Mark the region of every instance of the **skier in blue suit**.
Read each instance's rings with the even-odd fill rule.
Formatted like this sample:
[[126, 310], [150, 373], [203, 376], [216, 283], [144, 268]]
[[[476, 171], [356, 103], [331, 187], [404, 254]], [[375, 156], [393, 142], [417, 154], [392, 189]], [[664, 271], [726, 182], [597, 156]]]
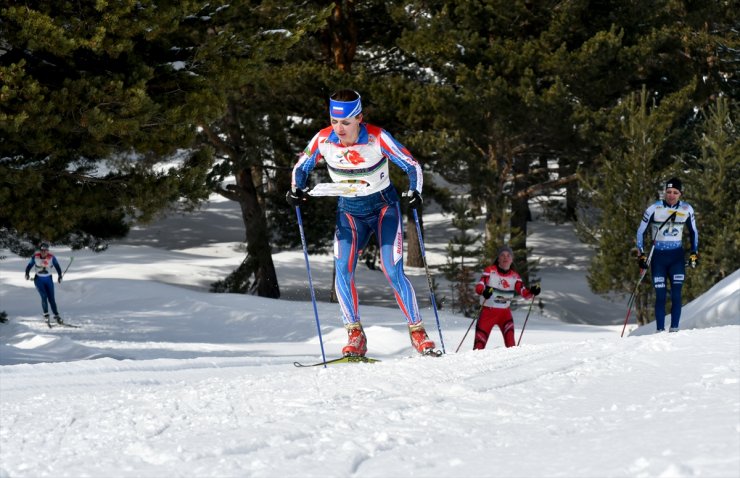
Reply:
[[402, 216], [397, 192], [390, 180], [389, 164], [393, 163], [408, 175], [410, 187], [408, 194], [410, 208], [420, 208], [423, 179], [421, 167], [408, 150], [382, 128], [363, 122], [361, 97], [356, 91], [344, 89], [330, 96], [329, 115], [330, 125], [317, 133], [300, 156], [293, 170], [291, 190], [285, 195], [290, 205], [299, 206], [308, 198], [307, 180], [310, 173], [321, 159], [326, 162], [329, 174], [335, 186], [348, 187], [347, 192], [339, 193], [338, 210], [334, 246], [336, 280], [335, 287], [349, 341], [342, 351], [343, 355], [364, 356], [367, 350], [367, 341], [360, 322], [359, 303], [354, 277], [359, 252], [364, 249], [373, 233], [378, 238], [382, 269], [394, 292], [396, 300], [408, 325], [412, 345], [421, 355], [432, 351], [435, 345], [429, 338], [424, 328], [413, 287], [403, 270], [403, 243]]
[[[637, 232], [638, 264], [643, 270], [650, 266], [653, 283], [656, 292], [655, 313], [657, 332], [665, 331], [665, 308], [667, 296], [667, 280], [671, 281], [671, 317], [670, 332], [678, 332], [682, 305], [681, 291], [685, 275], [685, 262], [682, 240], [684, 229], [687, 229], [690, 236], [690, 254], [688, 263], [694, 269], [698, 263], [698, 231], [696, 226], [694, 210], [690, 204], [680, 200], [682, 193], [682, 184], [678, 178], [673, 178], [666, 182], [664, 199], [649, 206], [645, 212]], [[649, 265], [644, 250], [643, 236], [650, 225], [650, 237], [655, 239], [655, 249]]]
[[59, 283], [62, 283], [62, 272], [59, 263], [54, 255], [49, 252], [49, 245], [46, 243], [41, 243], [38, 251], [34, 253], [27, 265], [25, 272], [26, 281], [30, 279], [30, 272], [32, 268], [35, 268], [34, 284], [40, 295], [44, 317], [49, 324], [49, 306], [50, 304], [55, 319], [59, 324], [63, 324], [63, 320], [60, 317], [55, 299], [53, 278], [51, 268], [56, 268]]

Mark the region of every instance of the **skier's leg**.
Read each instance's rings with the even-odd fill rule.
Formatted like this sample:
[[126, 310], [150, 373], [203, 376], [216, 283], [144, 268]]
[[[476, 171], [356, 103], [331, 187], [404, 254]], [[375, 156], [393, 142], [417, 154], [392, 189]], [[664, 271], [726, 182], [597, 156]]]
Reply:
[[51, 277], [46, 286], [47, 290], [47, 295], [50, 306], [53, 313], [55, 317], [59, 317], [57, 306], [55, 299], [55, 292], [53, 280]]
[[337, 216], [337, 221], [334, 242], [335, 274], [335, 288], [342, 313], [344, 325], [349, 325], [359, 322], [360, 318], [358, 304], [358, 298], [354, 279], [359, 245], [364, 244], [370, 231], [368, 227], [349, 214], [340, 211]]
[[384, 208], [379, 214], [377, 225], [376, 236], [379, 241], [381, 266], [386, 278], [393, 288], [396, 300], [405, 318], [410, 326], [420, 324], [422, 319], [420, 314], [414, 289], [403, 268], [403, 234], [400, 207], [397, 203], [396, 205]]
[[515, 338], [515, 330], [513, 318], [509, 309], [502, 309], [507, 312], [504, 316], [502, 321], [499, 321], [499, 327], [502, 333], [504, 341], [504, 345], [508, 348], [516, 345]]
[[666, 282], [667, 268], [665, 264], [665, 257], [657, 252], [654, 254], [650, 265], [653, 283], [655, 290], [656, 297], [655, 302], [655, 309], [656, 328], [659, 332], [665, 330], [665, 307], [667, 295], [666, 286]]
[[476, 328], [474, 340], [474, 350], [485, 349], [491, 331], [495, 321], [494, 315], [492, 309], [488, 307], [484, 307], [476, 324]]
[[676, 254], [673, 262], [669, 269], [669, 274], [671, 285], [671, 318], [670, 331], [678, 331], [681, 316], [682, 306], [682, 286], [685, 276], [685, 265], [683, 255], [683, 250], [680, 250], [680, 254]]
[[34, 277], [34, 284], [37, 290], [40, 295], [41, 299], [42, 308], [44, 315], [48, 315], [48, 298], [44, 282], [45, 281], [38, 276]]

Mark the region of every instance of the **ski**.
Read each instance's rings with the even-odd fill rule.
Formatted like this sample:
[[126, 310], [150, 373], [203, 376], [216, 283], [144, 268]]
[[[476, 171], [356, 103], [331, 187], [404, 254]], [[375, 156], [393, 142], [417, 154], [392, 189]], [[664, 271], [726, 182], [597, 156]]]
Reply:
[[429, 349], [422, 354], [421, 353], [422, 356], [431, 357], [441, 357], [444, 353], [440, 350]]
[[46, 325], [50, 328], [58, 327], [77, 328], [81, 328], [81, 326], [64, 322], [60, 323], [55, 323], [50, 320], [51, 319], [46, 319]]
[[305, 364], [298, 362], [293, 362], [294, 366], [299, 367], [311, 367], [328, 365], [332, 364], [347, 363], [373, 363], [380, 362], [380, 360], [368, 357], [352, 356], [345, 356], [340, 358], [329, 360], [324, 362], [320, 362], [312, 364]]

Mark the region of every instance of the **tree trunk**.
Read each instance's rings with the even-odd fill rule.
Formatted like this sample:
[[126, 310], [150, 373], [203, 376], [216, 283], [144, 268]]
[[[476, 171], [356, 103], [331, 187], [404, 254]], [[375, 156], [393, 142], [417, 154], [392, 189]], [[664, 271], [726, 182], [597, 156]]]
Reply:
[[[565, 212], [566, 220], [574, 221], [577, 219], [576, 214], [578, 187], [578, 181], [574, 181], [566, 184], [566, 197]], [[559, 164], [559, 177], [564, 178], [568, 177], [575, 173], [575, 168], [571, 161], [561, 160]]]
[[528, 282], [527, 245], [526, 241], [527, 235], [527, 222], [530, 217], [530, 213], [528, 205], [529, 196], [516, 194], [520, 191], [526, 190], [527, 185], [528, 160], [524, 157], [514, 157], [513, 166], [514, 180], [511, 203], [512, 214], [510, 220], [511, 234], [510, 245], [515, 252], [515, 256], [517, 270], [525, 281]]
[[245, 238], [247, 245], [247, 257], [245, 261], [254, 277], [254, 282], [250, 287], [259, 297], [280, 298], [280, 292], [276, 272], [272, 258], [266, 217], [264, 211], [259, 202], [257, 191], [253, 183], [250, 170], [243, 167], [236, 176], [237, 194], [246, 231]]
[[329, 28], [325, 35], [324, 46], [329, 50], [330, 54], [333, 59], [338, 70], [347, 73], [351, 73], [352, 62], [356, 53], [358, 41], [358, 29], [355, 20], [355, 0], [335, 1], [335, 6], [328, 20]]
[[495, 260], [495, 252], [504, 242], [509, 231], [509, 216], [506, 197], [503, 189], [511, 174], [511, 165], [505, 154], [499, 153], [506, 150], [503, 143], [497, 143], [488, 145], [486, 156], [486, 166], [475, 174], [476, 181], [483, 179], [480, 196], [483, 200], [486, 208], [485, 221], [485, 251], [490, 261]]

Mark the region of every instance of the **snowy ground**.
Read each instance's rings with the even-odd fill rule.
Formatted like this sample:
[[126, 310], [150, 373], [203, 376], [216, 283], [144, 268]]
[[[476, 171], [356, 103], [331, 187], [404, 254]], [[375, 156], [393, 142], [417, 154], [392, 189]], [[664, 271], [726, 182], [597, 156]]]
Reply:
[[[23, 278], [24, 259], [11, 258], [0, 263], [0, 310], [7, 310], [12, 321], [0, 326], [0, 477], [280, 477], [284, 476], [351, 477], [575, 476], [646, 477], [740, 477], [740, 270], [684, 308], [681, 333], [655, 335], [651, 324], [620, 339], [625, 303], [610, 303], [588, 293], [583, 274], [589, 251], [572, 241], [567, 227], [534, 222], [530, 237], [536, 253], [548, 260], [541, 267], [544, 309], [533, 307], [519, 348], [504, 349], [500, 334], [493, 333], [487, 350], [473, 352], [469, 333], [459, 354], [454, 353], [471, 321], [442, 309], [439, 318], [447, 355], [437, 359], [414, 356], [397, 307], [362, 307], [371, 355], [383, 362], [297, 369], [292, 363], [319, 361], [321, 352], [313, 310], [305, 286], [305, 264], [300, 250], [276, 254], [279, 279], [286, 301], [205, 292], [209, 284], [235, 267], [242, 258], [236, 246], [242, 235], [229, 204], [217, 202], [191, 220], [173, 218], [140, 231], [102, 255], [55, 250], [63, 266], [75, 255], [68, 277], [56, 290], [62, 314], [81, 328], [47, 328], [40, 320], [38, 294]], [[330, 257], [310, 257], [320, 301], [318, 307], [326, 356], [336, 358], [346, 337], [338, 318], [338, 305], [325, 302], [332, 270]], [[427, 257], [432, 265], [444, 262], [445, 218], [428, 217]], [[359, 268], [360, 297], [382, 305], [387, 290], [380, 273]], [[409, 269], [431, 337], [440, 343], [435, 318], [429, 306], [424, 269]], [[514, 311], [519, 339], [527, 307]]]

